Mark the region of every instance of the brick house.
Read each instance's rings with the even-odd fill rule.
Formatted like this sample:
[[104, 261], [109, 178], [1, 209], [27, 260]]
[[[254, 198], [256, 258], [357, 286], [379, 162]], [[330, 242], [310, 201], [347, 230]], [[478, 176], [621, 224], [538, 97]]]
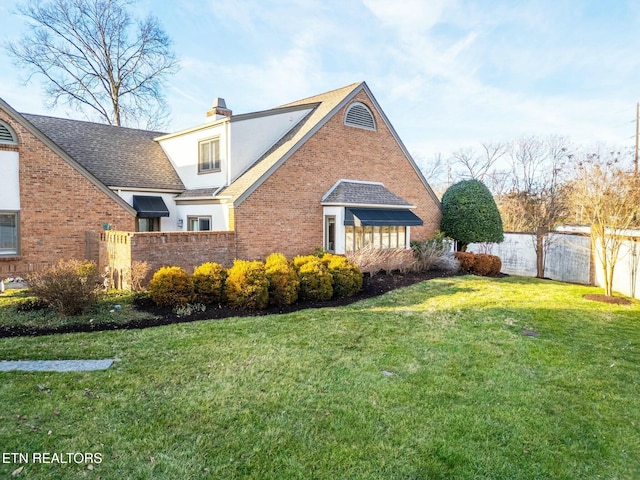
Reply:
[[[4, 173], [0, 179], [0, 277], [27, 273], [62, 258], [97, 258], [95, 240], [101, 231], [125, 233], [129, 260], [149, 260], [153, 267], [171, 263], [188, 268], [208, 260], [228, 264], [233, 258], [260, 259], [277, 250], [290, 257], [321, 247], [340, 254], [371, 244], [379, 248], [408, 248], [410, 240], [430, 237], [440, 226], [440, 204], [366, 84], [362, 82], [264, 111], [235, 115], [218, 98], [203, 124], [186, 130], [167, 134], [36, 115], [20, 114], [0, 99], [0, 164]], [[116, 237], [102, 234], [103, 243]]]

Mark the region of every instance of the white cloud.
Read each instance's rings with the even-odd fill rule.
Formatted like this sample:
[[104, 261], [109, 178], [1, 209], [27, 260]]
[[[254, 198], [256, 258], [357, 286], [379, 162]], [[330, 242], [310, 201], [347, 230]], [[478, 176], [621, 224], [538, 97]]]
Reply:
[[441, 19], [445, 10], [455, 3], [449, 0], [432, 0], [428, 1], [420, 0], [396, 0], [392, 1], [384, 0], [363, 0], [364, 5], [385, 25], [395, 28], [399, 30], [413, 33], [427, 31], [437, 24]]

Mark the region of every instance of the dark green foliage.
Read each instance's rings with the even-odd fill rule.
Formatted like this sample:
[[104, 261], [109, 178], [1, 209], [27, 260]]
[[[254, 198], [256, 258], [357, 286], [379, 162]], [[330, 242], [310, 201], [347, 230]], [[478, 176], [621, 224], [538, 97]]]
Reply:
[[332, 277], [333, 296], [340, 298], [350, 297], [356, 294], [361, 290], [363, 283], [363, 275], [357, 265], [343, 256], [327, 253], [322, 258], [323, 263], [327, 266], [328, 270]]
[[266, 270], [266, 274], [269, 281], [269, 300], [271, 304], [280, 305], [289, 305], [296, 302], [298, 298], [300, 284], [296, 270], [283, 254], [279, 253], [273, 253], [267, 257], [265, 266]]
[[44, 310], [48, 308], [49, 304], [43, 300], [38, 298], [33, 299], [27, 299], [21, 302], [16, 305], [16, 310], [21, 313]]
[[195, 301], [206, 305], [211, 304], [222, 303], [224, 299], [224, 292], [227, 273], [226, 269], [217, 263], [211, 262], [207, 262], [195, 268], [194, 273], [192, 277], [196, 296]]
[[269, 297], [269, 283], [265, 271], [265, 263], [258, 261], [235, 260], [233, 265], [228, 271], [226, 282], [226, 296], [229, 306], [233, 308], [252, 310], [260, 310], [268, 307]]
[[194, 288], [192, 279], [185, 270], [179, 267], [174, 266], [172, 267], [163, 267], [154, 273], [153, 277], [150, 282], [148, 288], [149, 295], [154, 302], [158, 305], [166, 307], [175, 307], [185, 305], [192, 302], [195, 297]]
[[494, 242], [498, 243], [504, 240], [502, 220], [495, 202], [490, 192], [484, 184], [477, 180], [466, 180], [457, 183], [448, 188], [442, 198], [442, 213], [441, 230], [447, 236], [459, 242], [458, 250], [464, 251], [469, 243]]
[[295, 257], [293, 261], [295, 267], [300, 281], [300, 298], [304, 300], [321, 301], [325, 301], [331, 299], [333, 295], [332, 276], [324, 262], [318, 257], [313, 255]]

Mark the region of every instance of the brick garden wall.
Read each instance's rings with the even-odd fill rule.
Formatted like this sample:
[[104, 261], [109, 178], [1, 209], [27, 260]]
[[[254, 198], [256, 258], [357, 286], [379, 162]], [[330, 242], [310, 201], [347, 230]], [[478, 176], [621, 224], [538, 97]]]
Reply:
[[[0, 258], [0, 277], [21, 276], [44, 268], [61, 259], [84, 259], [89, 255], [96, 256], [95, 246], [87, 243], [101, 231], [103, 223], [110, 223], [116, 228], [123, 230], [135, 230], [135, 216], [102, 191], [6, 113], [0, 109], [0, 119], [10, 125], [17, 134], [19, 142], [18, 147], [2, 146], [4, 150], [19, 151], [20, 213], [20, 257]], [[93, 237], [87, 236], [87, 232], [94, 232]]]
[[100, 265], [101, 270], [108, 266], [114, 282], [114, 286], [127, 288], [129, 281], [129, 270], [132, 262], [146, 262], [151, 267], [147, 279], [157, 270], [163, 266], [179, 266], [191, 274], [196, 266], [206, 262], [215, 262], [229, 268], [236, 257], [236, 237], [234, 232], [124, 232], [108, 231], [102, 233], [100, 241]]
[[411, 239], [422, 239], [431, 237], [439, 227], [441, 213], [389, 130], [374, 109], [367, 95], [362, 91], [354, 100], [367, 104], [375, 116], [377, 132], [345, 126], [343, 120], [346, 107], [337, 113], [251, 195], [235, 209], [235, 221], [238, 243], [239, 258], [262, 259], [272, 252], [281, 252], [289, 257], [309, 253], [315, 248], [323, 246], [323, 209], [321, 202], [323, 195], [340, 179], [382, 182], [390, 190], [417, 207], [414, 211], [424, 222], [424, 227], [411, 227]]

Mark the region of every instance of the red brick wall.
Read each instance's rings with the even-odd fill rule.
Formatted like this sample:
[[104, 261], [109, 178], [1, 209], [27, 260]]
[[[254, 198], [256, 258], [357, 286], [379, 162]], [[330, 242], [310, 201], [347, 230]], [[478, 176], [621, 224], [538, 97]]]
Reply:
[[417, 207], [414, 211], [424, 222], [423, 227], [411, 227], [411, 239], [429, 238], [439, 228], [441, 211], [431, 197], [389, 130], [377, 115], [368, 96], [362, 91], [354, 100], [368, 105], [376, 119], [377, 132], [344, 126], [344, 109], [338, 112], [291, 157], [235, 210], [235, 219], [239, 257], [248, 259], [263, 258], [270, 253], [278, 251], [288, 256], [310, 253], [314, 248], [323, 246], [323, 209], [321, 202], [323, 195], [340, 179], [382, 182], [388, 189]]
[[190, 232], [159, 232], [137, 233], [132, 236], [132, 261], [145, 261], [149, 263], [153, 271], [163, 266], [178, 266], [184, 268], [189, 273], [193, 272], [194, 267], [206, 262], [215, 262], [229, 268], [236, 257], [236, 237], [234, 232], [218, 232], [212, 231]]
[[135, 230], [135, 216], [101, 190], [3, 111], [0, 109], [0, 118], [13, 128], [19, 138], [20, 218], [20, 258], [0, 258], [0, 278], [26, 274], [56, 262], [60, 259], [85, 259], [87, 232], [101, 232], [103, 223], [108, 223], [121, 230]]
[[189, 274], [193, 273], [194, 268], [206, 262], [215, 262], [227, 267], [232, 266], [236, 251], [235, 232], [127, 232], [109, 231], [101, 233], [100, 244], [100, 266], [101, 270], [108, 266], [114, 286], [126, 288], [129, 286], [129, 275], [132, 262], [146, 262], [150, 268], [147, 277], [147, 282], [156, 270], [164, 266], [177, 266], [186, 270]]

